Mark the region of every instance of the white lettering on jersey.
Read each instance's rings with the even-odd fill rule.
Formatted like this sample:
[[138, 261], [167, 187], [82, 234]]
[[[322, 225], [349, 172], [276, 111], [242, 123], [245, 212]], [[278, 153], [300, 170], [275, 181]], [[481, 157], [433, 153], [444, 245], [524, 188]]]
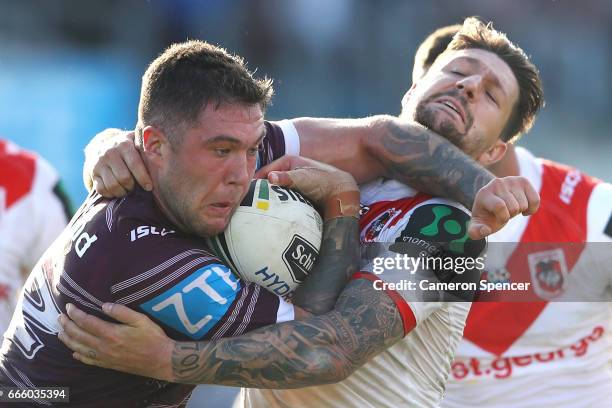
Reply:
[[222, 305], [226, 304], [227, 300], [218, 293], [215, 289], [206, 282], [207, 278], [211, 275], [211, 270], [207, 270], [193, 281], [183, 288], [183, 292], [187, 293], [197, 288], [206, 294], [216, 302]]
[[211, 269], [218, 275], [218, 276], [222, 278], [223, 281], [235, 291], [238, 287], [238, 281], [234, 281], [230, 279], [230, 276], [232, 276], [232, 272], [229, 269], [225, 271], [221, 268], [220, 268], [216, 266]]
[[87, 223], [90, 221], [94, 214], [92, 212], [91, 214], [84, 216], [77, 220], [73, 226], [72, 231], [72, 242], [75, 243], [75, 251], [78, 257], [82, 258], [85, 253], [97, 239], [97, 237], [95, 234], [91, 236], [87, 233], [83, 231]]
[[[212, 319], [212, 315], [207, 315], [203, 318], [194, 324], [188, 319], [183, 303], [182, 294], [176, 293], [171, 296], [158, 304], [153, 306], [153, 310], [157, 312], [169, 306], [173, 306], [180, 320], [186, 329], [192, 334], [196, 333], [203, 327]], [[188, 288], [185, 286], [184, 291]]]
[[160, 232], [157, 227], [153, 226], [139, 226], [136, 228], [131, 230], [130, 235], [132, 242], [136, 240], [144, 237], [150, 235], [158, 235], [162, 236], [162, 237], [166, 235], [175, 233], [175, 231], [166, 229], [167, 228], [162, 228]]
[[82, 258], [85, 253], [90, 247], [97, 239], [97, 235], [90, 236], [87, 232], [83, 232], [78, 238], [75, 244], [75, 251], [79, 258]]
[[561, 187], [561, 190], [559, 196], [560, 200], [569, 205], [571, 201], [576, 186], [581, 180], [581, 175], [579, 171], [574, 169], [568, 173]]

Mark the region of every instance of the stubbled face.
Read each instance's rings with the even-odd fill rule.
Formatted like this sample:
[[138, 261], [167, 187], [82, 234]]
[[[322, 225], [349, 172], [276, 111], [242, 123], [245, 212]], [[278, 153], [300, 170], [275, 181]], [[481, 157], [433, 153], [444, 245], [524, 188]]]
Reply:
[[188, 129], [179, 145], [165, 150], [166, 156], [160, 168], [158, 182], [159, 198], [163, 207], [173, 220], [184, 230], [202, 236], [213, 236], [223, 231], [227, 226], [231, 216], [247, 192], [250, 181], [254, 175], [259, 147], [265, 133], [262, 109], [257, 105], [223, 104], [216, 108], [212, 102], [201, 112], [199, 126]]
[[509, 66], [495, 54], [481, 49], [467, 49], [444, 53], [435, 62], [424, 77], [419, 80], [406, 94], [402, 102], [402, 115], [427, 127], [446, 138], [472, 157], [477, 157], [491, 147], [497, 141], [510, 117], [519, 95], [518, 83]]

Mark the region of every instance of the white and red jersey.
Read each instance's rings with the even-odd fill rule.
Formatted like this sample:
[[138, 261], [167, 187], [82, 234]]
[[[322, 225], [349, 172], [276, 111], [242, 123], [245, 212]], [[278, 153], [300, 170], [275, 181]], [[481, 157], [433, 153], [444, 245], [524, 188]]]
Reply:
[[[415, 291], [406, 290], [389, 293], [396, 303], [404, 321], [404, 328], [408, 333], [404, 339], [371, 360], [345, 380], [335, 384], [291, 390], [271, 390], [243, 389], [234, 406], [259, 407], [401, 407], [437, 407], [442, 399], [454, 352], [461, 338], [470, 303], [466, 302], [427, 302], [418, 299]], [[451, 228], [452, 233], [463, 238], [467, 232], [468, 211], [459, 204], [421, 194], [394, 181], [377, 181], [362, 187], [362, 202], [366, 211], [361, 218], [361, 242], [407, 242], [422, 229], [422, 225], [440, 226], [450, 219], [462, 226], [457, 230]], [[387, 270], [378, 277], [387, 282], [396, 282], [418, 278], [404, 271]], [[362, 271], [372, 272], [372, 264], [366, 259]], [[379, 278], [366, 273], [357, 275], [373, 280]]]
[[[528, 178], [541, 196], [541, 206], [537, 213], [529, 217], [514, 217], [504, 229], [490, 237], [489, 254], [496, 242], [512, 242], [523, 244], [501, 260], [502, 264], [488, 268], [490, 281], [505, 281], [531, 273], [533, 290], [542, 292], [552, 289], [534, 277], [532, 257], [546, 258], [554, 271], [579, 295], [572, 299], [588, 298], [590, 302], [562, 302], [564, 293], [552, 302], [481, 302], [473, 304], [461, 343], [453, 363], [443, 407], [454, 408], [471, 406], [486, 407], [612, 407], [612, 343], [611, 328], [612, 248], [612, 234], [612, 185], [599, 181], [575, 169], [535, 157], [525, 149], [516, 148], [521, 175]], [[544, 252], [524, 254], [524, 249], [534, 242], [552, 244]], [[568, 242], [578, 243], [571, 246], [562, 244]]]
[[22, 149], [7, 140], [0, 139], [0, 332], [4, 332], [10, 321], [17, 299], [19, 291], [27, 275], [47, 248], [65, 227], [67, 222], [67, 204], [64, 196], [59, 189], [59, 178], [57, 173], [49, 163], [37, 155]]

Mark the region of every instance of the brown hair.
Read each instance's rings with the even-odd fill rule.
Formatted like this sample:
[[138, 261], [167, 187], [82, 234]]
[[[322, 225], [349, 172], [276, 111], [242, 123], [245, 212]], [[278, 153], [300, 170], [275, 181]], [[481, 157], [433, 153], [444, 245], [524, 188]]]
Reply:
[[482, 49], [494, 53], [510, 67], [518, 83], [519, 89], [519, 96], [509, 119], [500, 136], [503, 141], [508, 142], [515, 141], [523, 133], [529, 130], [534, 123], [537, 112], [544, 104], [543, 88], [538, 70], [523, 50], [509, 40], [506, 35], [494, 29], [490, 22], [487, 26], [479, 18], [471, 17], [466, 19], [460, 29], [447, 47], [446, 51], [469, 49]]
[[172, 45], [168, 48], [150, 64], [143, 76], [138, 115], [137, 135], [141, 139], [143, 127], [150, 125], [158, 127], [165, 132], [172, 145], [180, 144], [183, 133], [189, 126], [197, 123], [200, 113], [208, 104], [237, 103], [249, 105], [259, 104], [263, 111], [270, 103], [273, 93], [272, 81], [268, 79], [255, 79], [247, 69], [244, 60], [240, 57], [229, 53], [222, 48], [197, 39]]
[[429, 69], [439, 55], [445, 50], [455, 34], [459, 31], [462, 26], [460, 24], [456, 24], [437, 29], [428, 36], [419, 46], [415, 55], [412, 78], [413, 83], [418, 81]]

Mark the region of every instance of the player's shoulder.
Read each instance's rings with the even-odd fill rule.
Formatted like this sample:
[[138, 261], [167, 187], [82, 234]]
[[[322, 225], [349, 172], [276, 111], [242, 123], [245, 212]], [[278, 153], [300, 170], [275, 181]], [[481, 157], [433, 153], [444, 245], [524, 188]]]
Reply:
[[605, 182], [600, 182], [595, 186], [591, 195], [591, 200], [595, 200], [600, 201], [607, 203], [609, 207], [612, 207], [612, 184]]
[[537, 161], [541, 166], [542, 182], [540, 193], [546, 200], [547, 197], [559, 199], [563, 204], [584, 206], [589, 200], [592, 193], [603, 181], [576, 167], [547, 159], [542, 158], [538, 158]]
[[90, 286], [96, 282], [105, 282], [105, 287], [110, 289], [110, 295], [119, 302], [130, 303], [145, 298], [157, 289], [177, 284], [197, 272], [207, 268], [217, 275], [224, 276], [229, 273], [229, 269], [209, 248], [204, 239], [181, 231], [166, 218], [155, 204], [150, 192], [136, 191], [124, 197], [108, 200], [94, 193], [90, 195], [73, 220], [70, 225], [74, 251], [71, 254], [68, 272], [76, 282], [87, 282]]
[[194, 235], [180, 231], [159, 209], [152, 194], [139, 188], [124, 197], [107, 200], [96, 193], [90, 195], [71, 224], [71, 230], [86, 232], [91, 240], [95, 235], [97, 243], [93, 241], [94, 253], [103, 256], [114, 253], [116, 263], [121, 265], [123, 271], [132, 271], [168, 261], [183, 253], [183, 258], [196, 258], [201, 255], [212, 260], [216, 259], [208, 248], [204, 240]]

